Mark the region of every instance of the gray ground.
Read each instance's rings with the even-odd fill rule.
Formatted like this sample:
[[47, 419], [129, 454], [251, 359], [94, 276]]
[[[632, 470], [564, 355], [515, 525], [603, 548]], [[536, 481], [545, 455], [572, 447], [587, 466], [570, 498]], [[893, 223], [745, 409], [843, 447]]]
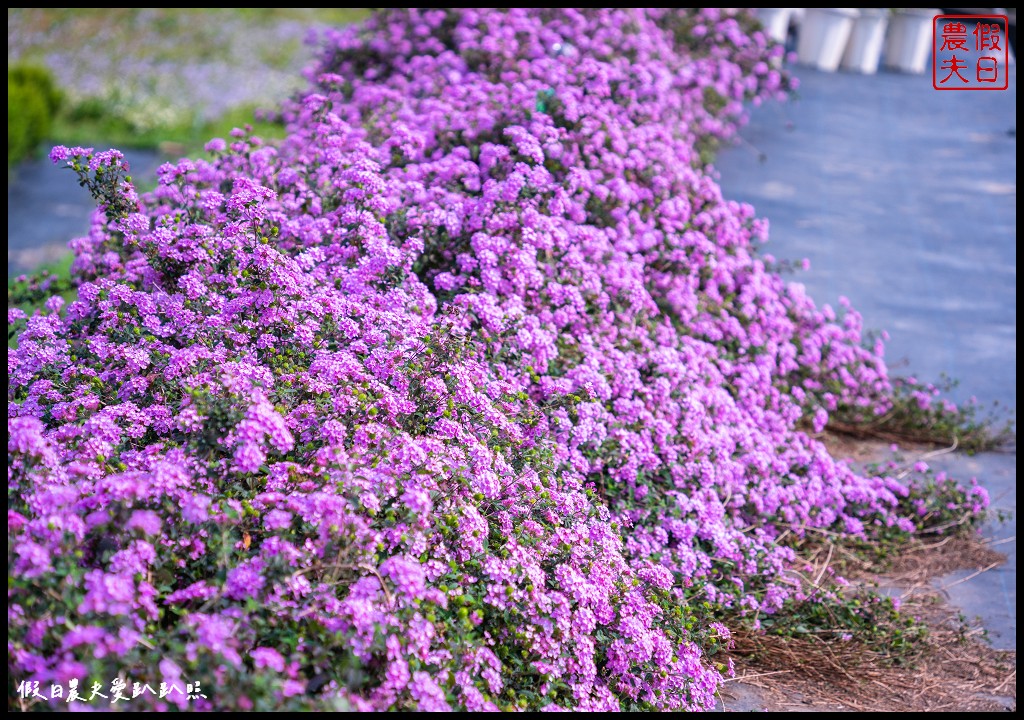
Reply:
[[[8, 188], [8, 267], [9, 277], [32, 269], [41, 264], [58, 260], [68, 253], [67, 244], [70, 239], [87, 234], [89, 227], [89, 217], [96, 204], [87, 191], [79, 186], [76, 174], [71, 170], [53, 164], [47, 158], [25, 162], [18, 166]], [[147, 151], [126, 151], [125, 156], [137, 186], [144, 188], [154, 186], [160, 161], [155, 153]], [[97, 146], [97, 150], [109, 149]]]

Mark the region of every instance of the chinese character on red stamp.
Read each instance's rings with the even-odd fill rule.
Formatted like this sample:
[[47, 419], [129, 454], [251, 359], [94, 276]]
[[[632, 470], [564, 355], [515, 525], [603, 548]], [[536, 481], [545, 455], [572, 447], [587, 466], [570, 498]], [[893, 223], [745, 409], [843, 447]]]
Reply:
[[1008, 88], [1009, 69], [1008, 18], [1004, 15], [936, 15], [933, 20], [933, 87], [938, 90], [1004, 90]]

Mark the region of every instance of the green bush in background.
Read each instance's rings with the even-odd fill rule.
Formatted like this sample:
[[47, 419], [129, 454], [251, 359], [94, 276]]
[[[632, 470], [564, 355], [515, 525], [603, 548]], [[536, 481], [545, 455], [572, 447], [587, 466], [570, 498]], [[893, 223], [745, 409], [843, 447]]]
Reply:
[[33, 65], [15, 65], [8, 68], [8, 167], [30, 156], [49, 134], [54, 118], [62, 103], [62, 95], [48, 69]]

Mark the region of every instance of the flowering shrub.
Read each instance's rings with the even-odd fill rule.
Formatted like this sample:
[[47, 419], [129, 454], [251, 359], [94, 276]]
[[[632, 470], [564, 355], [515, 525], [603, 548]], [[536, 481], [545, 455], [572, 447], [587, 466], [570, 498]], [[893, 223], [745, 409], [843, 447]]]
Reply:
[[950, 401], [949, 396], [958, 383], [944, 376], [938, 384], [923, 382], [912, 376], [893, 378], [885, 404], [888, 409], [881, 414], [869, 407], [843, 406], [829, 420], [829, 427], [848, 434], [907, 442], [914, 442], [950, 444], [968, 453], [1012, 447], [1015, 441], [1014, 421], [1011, 407], [1000, 407], [998, 401], [987, 409], [974, 397], [960, 404]]
[[[164, 165], [156, 191], [137, 196], [119, 152], [57, 147], [51, 158], [77, 172], [101, 203], [89, 235], [72, 241], [79, 297], [66, 308], [56, 296], [35, 316], [8, 309], [19, 347], [9, 354], [9, 673], [49, 683], [122, 677], [148, 705], [228, 709], [708, 709], [727, 669], [712, 658], [729, 633], [721, 618], [770, 615], [803, 594], [783, 573], [794, 553], [781, 539], [822, 528], [856, 537], [916, 527], [897, 507], [909, 490], [893, 477], [861, 477], [798, 427], [807, 421], [819, 429], [838, 407], [884, 414], [890, 387], [880, 353], [863, 345], [858, 315], [821, 310], [767, 268], [754, 249], [768, 229], [747, 207], [723, 199], [700, 151], [733, 134], [745, 100], [775, 96], [788, 87], [770, 61], [780, 53], [740, 15], [714, 10], [407, 10], [382, 12], [358, 28], [331, 34], [307, 92], [284, 108], [290, 136], [278, 147], [243, 133], [209, 143], [212, 158]], [[145, 693], [146, 686], [198, 682], [209, 697]]]

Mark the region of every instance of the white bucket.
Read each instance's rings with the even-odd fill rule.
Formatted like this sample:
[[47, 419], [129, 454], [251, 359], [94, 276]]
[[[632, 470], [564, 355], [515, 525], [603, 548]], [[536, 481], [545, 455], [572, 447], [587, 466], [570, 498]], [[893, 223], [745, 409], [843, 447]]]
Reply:
[[888, 37], [886, 42], [884, 63], [887, 68], [907, 73], [918, 74], [924, 73], [933, 50], [933, 18], [941, 13], [940, 9], [907, 8], [896, 11], [889, 24]]
[[856, 19], [859, 14], [858, 9], [848, 8], [807, 8], [800, 28], [797, 49], [799, 62], [827, 72], [834, 72], [838, 68]]
[[789, 27], [795, 8], [757, 8], [757, 16], [769, 37], [778, 42], [784, 44], [787, 39]]
[[889, 16], [888, 10], [873, 8], [862, 8], [854, 26], [841, 61], [841, 69], [866, 74], [876, 74], [880, 62]]

